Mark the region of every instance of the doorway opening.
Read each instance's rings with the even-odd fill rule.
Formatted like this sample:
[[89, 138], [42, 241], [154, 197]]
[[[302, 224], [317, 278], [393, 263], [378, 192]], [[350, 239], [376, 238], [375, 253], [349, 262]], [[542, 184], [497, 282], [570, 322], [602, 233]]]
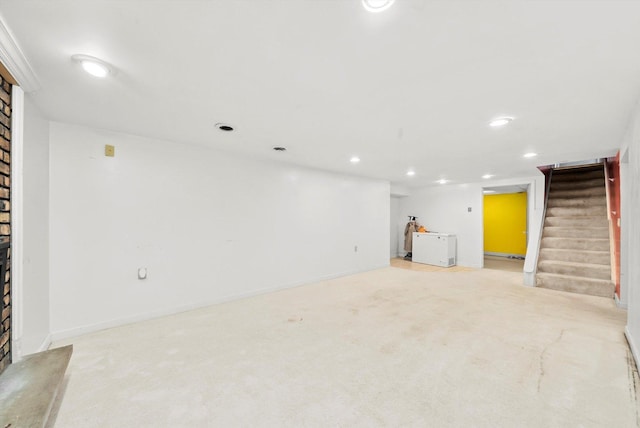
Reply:
[[528, 242], [528, 184], [514, 185], [483, 188], [483, 236], [484, 268], [519, 272], [523, 271]]

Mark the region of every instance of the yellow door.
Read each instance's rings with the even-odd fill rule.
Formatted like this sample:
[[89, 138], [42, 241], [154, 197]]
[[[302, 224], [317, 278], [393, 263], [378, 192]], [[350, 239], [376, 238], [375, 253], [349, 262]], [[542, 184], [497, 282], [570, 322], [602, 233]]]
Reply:
[[526, 255], [527, 236], [527, 193], [513, 193], [509, 194], [484, 195], [484, 252], [503, 254], [506, 255]]

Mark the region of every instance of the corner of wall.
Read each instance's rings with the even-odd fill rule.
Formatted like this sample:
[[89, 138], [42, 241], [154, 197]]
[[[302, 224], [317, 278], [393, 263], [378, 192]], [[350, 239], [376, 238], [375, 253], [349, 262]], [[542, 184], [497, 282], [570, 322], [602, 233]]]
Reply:
[[633, 357], [636, 364], [636, 367], [640, 367], [640, 355], [638, 351], [638, 347], [637, 347], [629, 330], [628, 325], [624, 330], [624, 334], [631, 351]]
[[410, 196], [411, 192], [410, 191], [407, 187], [390, 183], [390, 195], [396, 197], [403, 197]]
[[30, 94], [24, 94], [24, 115], [23, 150], [21, 160], [22, 187], [21, 198], [21, 207], [22, 213], [20, 217], [22, 240], [19, 251], [22, 258], [22, 275], [23, 289], [21, 295], [22, 327], [22, 349], [24, 355], [46, 350], [51, 342], [50, 295], [49, 203], [49, 121], [37, 107]]
[[628, 309], [628, 304], [627, 306], [626, 302], [621, 301], [618, 295], [616, 294], [614, 294], [614, 299], [617, 307], [624, 310]]

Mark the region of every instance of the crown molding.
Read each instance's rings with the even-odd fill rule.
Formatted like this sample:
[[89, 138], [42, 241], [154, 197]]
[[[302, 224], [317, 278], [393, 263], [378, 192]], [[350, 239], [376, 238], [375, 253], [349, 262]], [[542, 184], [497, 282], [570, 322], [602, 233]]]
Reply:
[[17, 82], [24, 92], [33, 92], [41, 87], [40, 83], [32, 68], [3, 19], [0, 16], [0, 61]]

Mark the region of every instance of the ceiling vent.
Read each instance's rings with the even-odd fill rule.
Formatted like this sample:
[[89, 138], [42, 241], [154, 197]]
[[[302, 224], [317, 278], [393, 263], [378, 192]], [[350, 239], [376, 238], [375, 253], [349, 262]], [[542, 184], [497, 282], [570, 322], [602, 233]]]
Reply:
[[222, 123], [218, 123], [214, 126], [220, 130], [226, 132], [230, 132], [234, 130], [235, 129], [231, 126], [227, 124]]

